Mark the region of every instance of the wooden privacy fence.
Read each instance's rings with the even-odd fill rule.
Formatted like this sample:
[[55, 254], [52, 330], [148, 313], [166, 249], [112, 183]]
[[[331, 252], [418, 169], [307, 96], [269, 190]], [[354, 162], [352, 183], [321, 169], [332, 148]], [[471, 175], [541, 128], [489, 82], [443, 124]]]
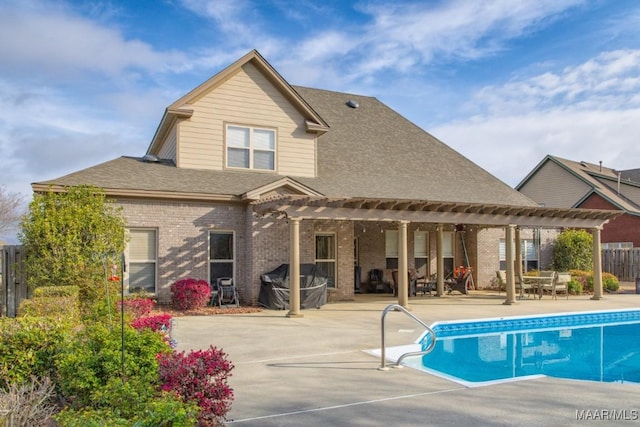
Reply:
[[23, 246], [0, 246], [0, 279], [0, 316], [15, 317], [20, 303], [23, 299], [27, 298], [27, 286], [23, 270], [24, 250]]
[[602, 251], [602, 271], [614, 274], [621, 281], [629, 281], [634, 282], [636, 278], [640, 278], [640, 248], [631, 248], [627, 249], [606, 249]]

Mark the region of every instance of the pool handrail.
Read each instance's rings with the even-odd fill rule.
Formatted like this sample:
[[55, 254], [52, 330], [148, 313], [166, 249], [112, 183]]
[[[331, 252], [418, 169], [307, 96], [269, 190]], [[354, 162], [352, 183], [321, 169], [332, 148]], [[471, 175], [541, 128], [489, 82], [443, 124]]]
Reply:
[[422, 326], [431, 334], [432, 338], [431, 342], [427, 348], [421, 351], [408, 352], [401, 355], [397, 360], [393, 367], [401, 367], [400, 363], [407, 357], [424, 355], [430, 353], [433, 349], [436, 343], [436, 335], [432, 328], [421, 320], [412, 314], [405, 308], [398, 304], [391, 304], [384, 309], [381, 316], [381, 364], [378, 370], [387, 370], [386, 364], [385, 331], [385, 322], [386, 314], [391, 310], [403, 312]]

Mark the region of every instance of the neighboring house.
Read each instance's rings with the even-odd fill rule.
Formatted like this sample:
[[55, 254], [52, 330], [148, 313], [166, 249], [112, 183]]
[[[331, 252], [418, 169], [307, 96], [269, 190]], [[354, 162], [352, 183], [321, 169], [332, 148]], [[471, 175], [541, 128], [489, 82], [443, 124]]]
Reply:
[[604, 248], [614, 249], [629, 247], [640, 247], [640, 170], [636, 169], [625, 171], [621, 171], [582, 161], [578, 162], [548, 155], [515, 187], [519, 191], [545, 207], [560, 208], [577, 208], [619, 210], [622, 214], [605, 225], [601, 233], [601, 239]]
[[[554, 209], [539, 209], [538, 205], [372, 97], [292, 86], [256, 51], [252, 51], [167, 107], [144, 157], [121, 157], [59, 178], [33, 184], [34, 191], [64, 191], [64, 187], [85, 184], [101, 187], [123, 208], [130, 238], [125, 257], [127, 265], [125, 284], [130, 291], [139, 287], [156, 294], [162, 303], [170, 300], [169, 284], [182, 277], [197, 277], [213, 281], [226, 275], [235, 279], [243, 304], [256, 304], [261, 287], [260, 276], [281, 264], [316, 263], [329, 277], [329, 301], [350, 300], [361, 286], [354, 280], [361, 270], [362, 290], [366, 290], [370, 269], [398, 270], [401, 290], [407, 288], [406, 271], [413, 266], [423, 274], [438, 274], [438, 293], [442, 293], [442, 280], [457, 264], [473, 266], [475, 283], [488, 283], [499, 267], [498, 246], [495, 240], [489, 254], [478, 243], [479, 231], [493, 230], [512, 243], [520, 228], [579, 226], [595, 229], [611, 217], [611, 213]], [[293, 274], [291, 288], [298, 289], [298, 276]], [[506, 264], [512, 264], [513, 251], [507, 253]]]

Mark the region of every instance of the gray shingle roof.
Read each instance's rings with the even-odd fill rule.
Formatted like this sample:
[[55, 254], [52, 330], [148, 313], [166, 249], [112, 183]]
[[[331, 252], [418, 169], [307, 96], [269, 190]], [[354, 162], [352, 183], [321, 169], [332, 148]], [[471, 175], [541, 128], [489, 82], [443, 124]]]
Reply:
[[[510, 187], [374, 98], [330, 91], [299, 87], [293, 87], [330, 126], [329, 131], [318, 138], [318, 178], [290, 177], [329, 197], [362, 197], [410, 199], [531, 206], [536, 206], [535, 202]], [[250, 172], [179, 169], [172, 162], [148, 163], [132, 157], [122, 157], [52, 180], [36, 183], [40, 185], [70, 185], [89, 184], [107, 189], [159, 191], [182, 193], [195, 193], [239, 196], [246, 192], [281, 179], [280, 175]], [[360, 103], [357, 109], [346, 105], [351, 98]]]

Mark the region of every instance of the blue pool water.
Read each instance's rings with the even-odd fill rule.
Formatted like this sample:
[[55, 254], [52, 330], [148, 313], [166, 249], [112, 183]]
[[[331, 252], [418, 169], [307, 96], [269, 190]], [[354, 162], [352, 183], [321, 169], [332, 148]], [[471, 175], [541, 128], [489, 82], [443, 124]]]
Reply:
[[[529, 378], [542, 375], [592, 381], [640, 383], [640, 310], [619, 310], [604, 312], [589, 312], [531, 317], [519, 317], [465, 321], [441, 322], [432, 325], [437, 337], [436, 344], [432, 352], [408, 365], [472, 386], [493, 382]], [[428, 344], [431, 336], [425, 335], [419, 342], [424, 349]]]

